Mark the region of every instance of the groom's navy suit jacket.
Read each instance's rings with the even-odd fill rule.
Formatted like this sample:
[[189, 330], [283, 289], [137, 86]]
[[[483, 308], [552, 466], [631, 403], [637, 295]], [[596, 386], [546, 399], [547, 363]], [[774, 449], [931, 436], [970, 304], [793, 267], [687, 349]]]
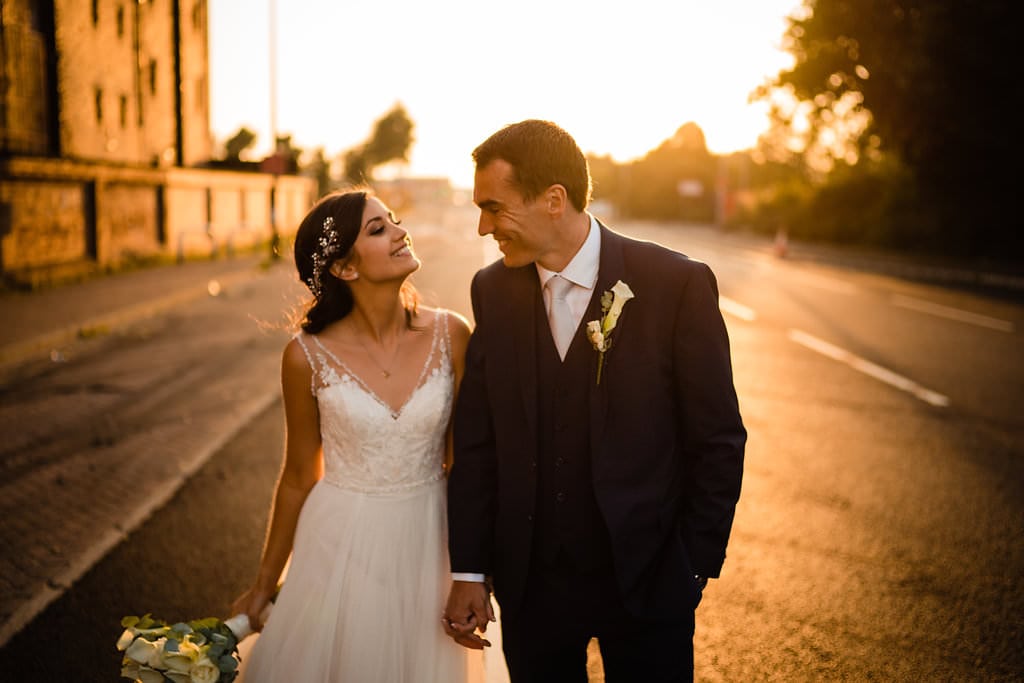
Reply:
[[[602, 226], [599, 273], [593, 300], [581, 325], [600, 316], [600, 295], [622, 279], [636, 295], [622, 310], [597, 384], [598, 353], [590, 348], [589, 399], [589, 423], [577, 427], [589, 430], [591, 484], [611, 542], [615, 575], [624, 605], [638, 618], [670, 617], [698, 602], [693, 575], [719, 576], [740, 490], [745, 436], [733, 383], [728, 337], [718, 305], [717, 283], [709, 267], [658, 245], [629, 239]], [[499, 261], [477, 272], [471, 288], [476, 326], [470, 341], [455, 414], [453, 466], [449, 480], [449, 537], [452, 571], [490, 574], [503, 612], [514, 614], [525, 592], [537, 518], [538, 399], [537, 356], [537, 307], [541, 294], [536, 267], [509, 268]]]

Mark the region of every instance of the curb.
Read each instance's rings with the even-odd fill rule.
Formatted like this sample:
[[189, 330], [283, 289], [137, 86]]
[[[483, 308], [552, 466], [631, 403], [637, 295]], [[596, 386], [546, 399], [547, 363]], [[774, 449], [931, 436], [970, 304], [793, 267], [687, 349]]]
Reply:
[[[202, 285], [198, 285], [152, 300], [68, 325], [22, 341], [0, 346], [0, 373], [9, 370], [14, 366], [37, 357], [56, 347], [65, 345], [84, 335], [87, 331], [107, 328], [112, 329], [125, 326], [143, 319], [152, 317], [172, 308], [209, 295], [209, 283]], [[241, 270], [215, 279], [224, 287], [244, 282], [259, 275], [260, 271]]]

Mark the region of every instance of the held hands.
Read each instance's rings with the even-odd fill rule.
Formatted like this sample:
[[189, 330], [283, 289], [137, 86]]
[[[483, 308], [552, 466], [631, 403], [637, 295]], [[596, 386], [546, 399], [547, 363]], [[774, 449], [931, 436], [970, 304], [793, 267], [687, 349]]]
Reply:
[[453, 581], [442, 622], [445, 633], [454, 639], [459, 644], [471, 649], [482, 649], [491, 645], [489, 641], [474, 632], [478, 629], [481, 634], [485, 633], [488, 623], [496, 620], [492, 608], [488, 586], [484, 582], [462, 581]]

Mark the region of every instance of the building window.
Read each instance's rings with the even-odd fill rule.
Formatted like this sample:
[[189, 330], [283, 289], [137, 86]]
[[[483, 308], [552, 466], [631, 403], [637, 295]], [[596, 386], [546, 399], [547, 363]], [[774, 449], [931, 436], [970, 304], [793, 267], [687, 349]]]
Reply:
[[155, 59], [150, 59], [148, 66], [149, 87], [151, 95], [156, 95], [157, 91], [157, 63]]
[[122, 129], [127, 128], [128, 110], [128, 99], [125, 95], [121, 95], [119, 99], [119, 104], [120, 124]]
[[97, 124], [102, 124], [103, 120], [103, 89], [95, 86], [94, 93], [95, 115]]
[[118, 38], [123, 37], [124, 33], [124, 7], [119, 5], [117, 9], [116, 16], [116, 20], [117, 32]]
[[92, 14], [92, 20], [94, 27], [98, 25], [99, 21], [99, 0], [92, 0], [91, 4]]

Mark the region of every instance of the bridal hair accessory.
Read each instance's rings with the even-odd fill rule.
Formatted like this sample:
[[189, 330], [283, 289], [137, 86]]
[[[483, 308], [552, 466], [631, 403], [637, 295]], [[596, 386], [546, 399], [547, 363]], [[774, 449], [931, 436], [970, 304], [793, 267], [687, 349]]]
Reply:
[[615, 329], [619, 317], [626, 302], [635, 296], [627, 284], [620, 280], [610, 290], [603, 293], [601, 300], [601, 306], [603, 315], [601, 319], [587, 322], [586, 329], [587, 336], [594, 348], [599, 353], [596, 384], [600, 384], [605, 354], [612, 346], [611, 332]]
[[340, 236], [332, 216], [328, 216], [323, 220], [322, 233], [318, 240], [318, 247], [312, 255], [313, 263], [313, 272], [311, 277], [305, 281], [316, 298], [320, 298], [322, 294], [323, 274], [337, 256], [340, 249]]

